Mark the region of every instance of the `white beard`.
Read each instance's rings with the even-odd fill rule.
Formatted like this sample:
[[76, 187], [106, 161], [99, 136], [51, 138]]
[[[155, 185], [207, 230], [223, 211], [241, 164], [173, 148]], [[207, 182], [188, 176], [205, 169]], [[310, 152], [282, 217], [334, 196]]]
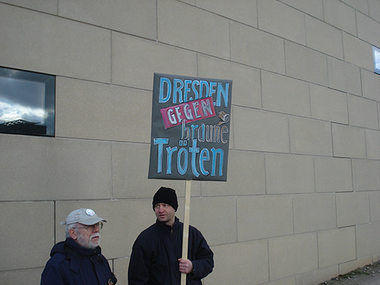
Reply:
[[[89, 240], [86, 240], [84, 239], [82, 234], [80, 232], [78, 235], [77, 242], [82, 246], [86, 248], [90, 248], [93, 249], [100, 245], [100, 235], [99, 233], [95, 233], [90, 235]], [[98, 237], [99, 237], [99, 241], [97, 242], [93, 242], [91, 238]]]

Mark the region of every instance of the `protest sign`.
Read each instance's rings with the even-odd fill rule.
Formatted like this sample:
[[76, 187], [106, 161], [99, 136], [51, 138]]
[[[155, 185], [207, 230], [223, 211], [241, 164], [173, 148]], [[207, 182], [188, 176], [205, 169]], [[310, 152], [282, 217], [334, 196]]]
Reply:
[[228, 152], [229, 148], [232, 81], [228, 80], [191, 77], [154, 73], [152, 112], [151, 146], [150, 155], [150, 161], [148, 178], [164, 179], [223, 181], [227, 181]]

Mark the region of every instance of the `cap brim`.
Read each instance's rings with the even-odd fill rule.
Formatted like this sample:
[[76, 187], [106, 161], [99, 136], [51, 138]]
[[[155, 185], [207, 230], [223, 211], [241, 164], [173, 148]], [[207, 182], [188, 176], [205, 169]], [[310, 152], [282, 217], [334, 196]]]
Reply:
[[88, 217], [90, 218], [83, 219], [77, 222], [85, 225], [92, 225], [97, 223], [101, 221], [106, 222], [107, 222], [106, 220], [99, 217]]
[[[69, 224], [80, 223], [86, 225], [92, 225], [97, 223], [101, 221], [103, 222], [107, 222], [106, 220], [99, 217], [94, 217], [86, 219], [76, 222], [71, 223]], [[61, 222], [60, 225], [67, 225], [66, 220], [65, 222]]]

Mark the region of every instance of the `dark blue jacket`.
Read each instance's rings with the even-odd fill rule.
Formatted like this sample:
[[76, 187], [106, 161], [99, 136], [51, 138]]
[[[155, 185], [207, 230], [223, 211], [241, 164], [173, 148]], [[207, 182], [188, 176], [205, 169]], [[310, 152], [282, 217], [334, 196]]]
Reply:
[[[133, 246], [129, 264], [128, 277], [128, 285], [179, 285], [181, 278], [178, 259], [182, 257], [182, 247], [183, 225], [177, 218], [172, 227], [158, 221], [154, 224], [142, 232], [137, 238]], [[197, 285], [202, 284], [200, 280], [210, 274], [214, 266], [213, 253], [209, 247], [201, 232], [190, 225], [189, 230], [189, 240], [188, 259], [192, 261], [194, 272], [187, 275], [187, 285]]]
[[84, 248], [71, 238], [67, 238], [65, 241], [57, 243], [52, 249], [50, 255], [51, 257], [47, 263], [41, 277], [41, 285], [104, 285], [115, 284], [117, 280], [111, 271], [107, 260], [101, 253], [100, 247], [93, 249]]

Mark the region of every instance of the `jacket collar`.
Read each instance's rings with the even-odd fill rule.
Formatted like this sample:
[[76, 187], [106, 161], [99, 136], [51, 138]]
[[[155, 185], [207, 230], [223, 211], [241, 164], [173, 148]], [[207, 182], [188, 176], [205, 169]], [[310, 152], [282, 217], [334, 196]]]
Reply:
[[156, 220], [156, 225], [161, 229], [166, 232], [170, 233], [172, 231], [176, 231], [180, 229], [180, 223], [178, 218], [176, 217], [175, 216], [175, 220], [172, 226], [170, 226], [163, 222]]
[[[69, 252], [67, 253], [80, 256], [84, 258], [87, 257], [91, 257], [95, 255], [97, 255], [101, 253], [101, 249], [98, 245], [97, 247], [93, 249], [89, 248], [86, 248], [80, 245], [74, 240], [71, 238], [67, 238], [65, 242], [65, 247], [69, 248]], [[66, 248], [65, 249], [67, 252]]]
[[[63, 246], [65, 251], [70, 259], [70, 269], [75, 272], [79, 272], [80, 264], [81, 260], [87, 258], [92, 259], [92, 258], [100, 255], [101, 253], [101, 249], [99, 246], [94, 249], [87, 248], [83, 247], [76, 242], [76, 241], [71, 238], [67, 238]], [[78, 258], [70, 258], [70, 256], [74, 256]]]

